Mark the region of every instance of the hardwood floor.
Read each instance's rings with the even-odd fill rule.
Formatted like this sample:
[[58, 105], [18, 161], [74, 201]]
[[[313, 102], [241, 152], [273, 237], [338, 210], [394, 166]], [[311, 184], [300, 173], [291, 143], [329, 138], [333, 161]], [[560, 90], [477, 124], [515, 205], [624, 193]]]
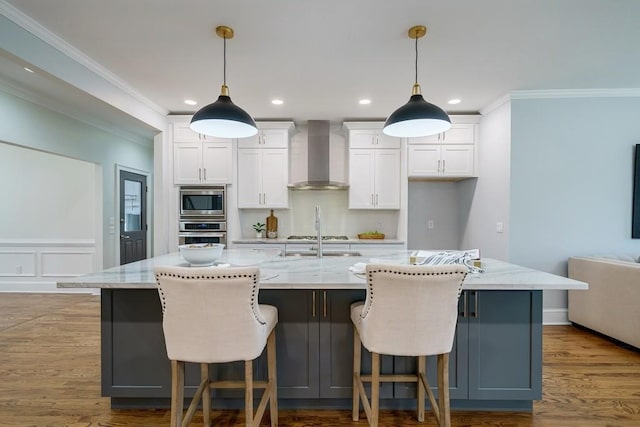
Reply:
[[[152, 426], [169, 425], [168, 410], [111, 410], [108, 399], [100, 396], [100, 343], [99, 298], [95, 296], [75, 294], [0, 294], [0, 426]], [[535, 403], [533, 413], [485, 412], [452, 411], [452, 426], [547, 426], [551, 427], [620, 426], [640, 426], [640, 352], [617, 345], [604, 338], [570, 326], [546, 326], [544, 335], [543, 400]], [[280, 427], [322, 426], [365, 426], [367, 421], [351, 422], [350, 411], [291, 411], [281, 410]], [[435, 426], [435, 420], [428, 411], [425, 424], [416, 422], [413, 412], [381, 411], [380, 426]], [[240, 411], [215, 411], [214, 425], [231, 426], [244, 424], [244, 418]], [[192, 425], [201, 424], [201, 414], [197, 414]], [[263, 425], [268, 425], [268, 416], [264, 416]]]

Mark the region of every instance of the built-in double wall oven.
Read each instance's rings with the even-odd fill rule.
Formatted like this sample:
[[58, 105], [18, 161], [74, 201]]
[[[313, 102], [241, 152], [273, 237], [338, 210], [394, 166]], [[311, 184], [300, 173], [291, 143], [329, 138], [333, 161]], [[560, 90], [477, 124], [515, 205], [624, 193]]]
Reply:
[[179, 228], [179, 244], [212, 243], [221, 243], [226, 245], [227, 241], [226, 212], [226, 186], [216, 186], [214, 187], [181, 187], [179, 191], [179, 207], [180, 211]]

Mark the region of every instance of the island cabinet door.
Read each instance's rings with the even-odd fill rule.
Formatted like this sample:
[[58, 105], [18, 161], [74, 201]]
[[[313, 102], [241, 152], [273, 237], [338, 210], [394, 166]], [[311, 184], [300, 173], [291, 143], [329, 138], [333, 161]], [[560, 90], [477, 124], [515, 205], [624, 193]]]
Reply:
[[[350, 317], [350, 307], [353, 302], [365, 300], [365, 290], [331, 290], [327, 291], [316, 291], [321, 294], [319, 311], [320, 317], [320, 398], [352, 398], [353, 366], [353, 324]], [[362, 374], [371, 374], [371, 354], [363, 348], [361, 360]], [[381, 359], [381, 373], [388, 374], [393, 373], [393, 357], [384, 355]], [[380, 388], [380, 398], [393, 398], [392, 383], [383, 383]]]
[[469, 291], [469, 389], [469, 399], [496, 400], [535, 400], [541, 398], [542, 366], [542, 291]]
[[[459, 315], [452, 350], [449, 355], [449, 386], [451, 399], [468, 399], [468, 324], [465, 309], [465, 300], [463, 295], [459, 301]], [[394, 373], [399, 374], [415, 373], [417, 368], [417, 362], [415, 357], [397, 357], [394, 357]], [[394, 383], [394, 398], [416, 398], [416, 383]], [[437, 397], [437, 360], [436, 356], [429, 356], [427, 359], [427, 377], [429, 384]]]
[[[278, 310], [278, 323], [276, 327], [276, 347], [278, 394], [278, 399], [297, 398], [319, 398], [319, 380], [318, 376], [319, 356], [319, 300], [320, 296], [318, 291], [286, 289], [288, 290], [261, 290], [259, 294], [259, 300], [261, 304], [274, 305]], [[263, 366], [264, 372], [266, 377], [266, 366]]]
[[101, 293], [101, 311], [102, 317], [101, 332], [102, 358], [101, 362], [102, 376], [102, 396], [121, 397], [171, 397], [171, 376], [170, 363], [167, 357], [162, 326], [162, 312], [157, 290], [127, 289], [115, 290], [103, 289]]

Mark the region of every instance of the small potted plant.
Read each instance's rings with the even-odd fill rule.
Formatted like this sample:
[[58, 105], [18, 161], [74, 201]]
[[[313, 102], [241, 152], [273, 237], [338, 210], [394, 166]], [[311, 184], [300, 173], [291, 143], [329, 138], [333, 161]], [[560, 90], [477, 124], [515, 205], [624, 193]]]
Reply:
[[261, 238], [263, 237], [263, 232], [265, 229], [265, 224], [258, 222], [257, 223], [253, 225], [253, 227], [256, 232], [256, 238], [260, 239]]

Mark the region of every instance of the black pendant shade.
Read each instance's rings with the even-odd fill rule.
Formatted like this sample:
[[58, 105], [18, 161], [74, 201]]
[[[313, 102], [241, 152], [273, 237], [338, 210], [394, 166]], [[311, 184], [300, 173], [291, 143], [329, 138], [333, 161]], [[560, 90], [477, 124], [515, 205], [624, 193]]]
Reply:
[[217, 101], [202, 108], [193, 115], [190, 125], [191, 129], [201, 134], [224, 138], [246, 138], [257, 134], [257, 126], [254, 120], [246, 111], [234, 104], [229, 96], [224, 95], [220, 95]]
[[414, 94], [407, 103], [396, 110], [389, 116], [384, 125], [383, 132], [389, 136], [400, 137], [416, 137], [432, 135], [448, 130], [451, 126], [450, 119], [446, 112], [439, 107], [426, 101], [421, 94]]
[[386, 121], [383, 128], [383, 133], [390, 136], [410, 138], [411, 137], [420, 137], [432, 135], [448, 130], [451, 126], [451, 122], [449, 117], [446, 112], [439, 107], [426, 101], [422, 96], [420, 86], [418, 83], [418, 50], [417, 45], [418, 39], [422, 37], [426, 34], [427, 30], [425, 26], [420, 25], [409, 28], [408, 36], [415, 40], [415, 82], [413, 86], [412, 95], [409, 101], [391, 114]]
[[200, 109], [194, 114], [190, 123], [190, 128], [195, 132], [206, 135], [223, 138], [244, 138], [256, 135], [258, 131], [257, 126], [254, 120], [246, 111], [234, 104], [229, 96], [229, 90], [226, 84], [226, 40], [233, 38], [234, 33], [232, 28], [225, 26], [218, 26], [215, 33], [224, 40], [223, 72], [223, 83], [219, 98], [214, 102]]

